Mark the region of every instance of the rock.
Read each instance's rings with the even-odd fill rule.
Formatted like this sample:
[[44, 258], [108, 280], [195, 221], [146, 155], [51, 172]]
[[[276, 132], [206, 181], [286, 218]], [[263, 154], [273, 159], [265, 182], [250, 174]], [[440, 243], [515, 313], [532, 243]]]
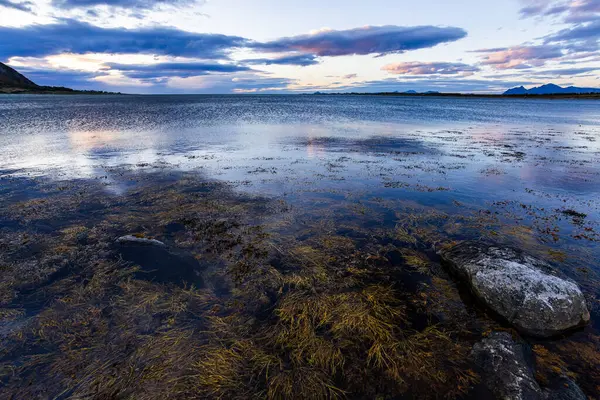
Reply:
[[440, 252], [442, 259], [456, 275], [468, 284], [475, 296], [495, 312], [509, 322], [522, 333], [540, 337], [550, 337], [584, 325], [589, 321], [590, 316], [583, 293], [575, 282], [565, 277], [561, 277], [545, 262], [525, 254], [519, 250], [491, 245], [474, 241], [468, 241]]
[[491, 335], [474, 345], [471, 356], [477, 366], [481, 369], [482, 383], [485, 388], [485, 393], [479, 398], [487, 398], [492, 397], [500, 400], [587, 400], [586, 396], [576, 383], [568, 377], [561, 377], [553, 381], [551, 386], [543, 390], [535, 379], [535, 371], [533, 367], [532, 357], [526, 344], [515, 342], [510, 334], [506, 332], [493, 332]]
[[509, 400], [539, 400], [544, 399], [544, 395], [539, 385], [534, 378], [534, 372], [526, 358], [526, 349], [525, 345], [514, 342], [511, 335], [506, 332], [494, 332], [489, 337], [485, 338], [474, 346], [471, 355], [475, 362], [482, 371], [482, 382], [496, 399]]
[[131, 235], [127, 235], [118, 238], [116, 243], [124, 244], [129, 243], [143, 245], [164, 247], [165, 245], [163, 242], [153, 239], [142, 238]]
[[587, 396], [583, 392], [579, 386], [571, 379], [563, 376], [553, 382], [553, 384], [550, 389], [546, 390], [544, 393], [544, 400], [587, 400]]
[[188, 286], [193, 284], [196, 288], [204, 286], [202, 273], [206, 268], [202, 266], [191, 254], [175, 249], [170, 249], [163, 243], [157, 240], [139, 238], [132, 236], [124, 236], [117, 240], [117, 250], [122, 259], [140, 267], [140, 271], [135, 274], [135, 278], [140, 279], [148, 280], [159, 283], [173, 283], [182, 286]]
[[89, 235], [88, 233], [84, 231], [85, 232], [79, 232], [76, 236], [76, 240], [78, 244], [83, 245], [87, 245], [89, 242]]

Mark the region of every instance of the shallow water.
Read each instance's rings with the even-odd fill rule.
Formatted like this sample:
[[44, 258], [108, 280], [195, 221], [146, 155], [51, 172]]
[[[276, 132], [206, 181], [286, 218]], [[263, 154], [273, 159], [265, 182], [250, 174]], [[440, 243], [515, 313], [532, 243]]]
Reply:
[[[155, 231], [141, 211], [161, 213], [161, 200], [172, 206], [171, 200], [153, 197], [166, 183], [157, 177], [167, 174], [225, 184], [237, 194], [284, 203], [282, 216], [266, 230], [290, 239], [276, 239], [273, 246], [311, 245], [323, 233], [350, 240], [356, 248], [378, 247], [392, 266], [402, 242], [421, 252], [435, 265], [439, 264], [435, 251], [445, 242], [480, 238], [518, 246], [548, 260], [581, 285], [590, 300], [593, 325], [565, 340], [586, 343], [597, 337], [600, 270], [600, 104], [594, 100], [561, 100], [348, 96], [0, 96], [0, 199], [5, 212], [0, 213], [0, 222], [11, 235], [23, 229], [32, 235], [48, 234], [76, 222], [96, 226], [113, 217], [126, 227], [131, 210], [131, 226], [179, 243], [191, 242], [170, 228]], [[480, 329], [481, 313], [469, 304], [470, 336]], [[411, 292], [429, 279], [419, 274], [401, 277]], [[39, 211], [41, 198], [61, 206], [56, 209]], [[195, 195], [204, 191], [182, 185], [178, 195]], [[71, 197], [63, 207], [63, 193], [75, 195], [82, 193], [76, 205]], [[213, 278], [214, 292], [230, 293], [219, 286]], [[425, 323], [423, 318], [415, 316], [413, 326]], [[598, 375], [581, 376], [582, 383]], [[594, 390], [593, 382], [587, 382], [586, 391]], [[203, 280], [212, 283], [205, 271]], [[154, 186], [150, 194], [143, 188]], [[572, 366], [584, 370], [590, 366]]]
[[[571, 235], [563, 235], [566, 242], [586, 228], [596, 228], [600, 218], [600, 108], [595, 100], [560, 100], [321, 96], [2, 96], [0, 100], [0, 173], [4, 176], [48, 177], [54, 179], [102, 178], [108, 190], [119, 193], [127, 188], [109, 170], [116, 167], [137, 170], [169, 169], [201, 172], [204, 176], [233, 183], [244, 191], [284, 197], [298, 201], [311, 197], [306, 192], [342, 192], [365, 198], [401, 199], [456, 212], [458, 205], [492, 210], [512, 208], [523, 218], [531, 218], [532, 214], [571, 209], [587, 215], [583, 224], [575, 226], [557, 213], [553, 224]], [[535, 207], [534, 212], [520, 212], [522, 207]], [[590, 250], [598, 250], [598, 246], [590, 245]]]

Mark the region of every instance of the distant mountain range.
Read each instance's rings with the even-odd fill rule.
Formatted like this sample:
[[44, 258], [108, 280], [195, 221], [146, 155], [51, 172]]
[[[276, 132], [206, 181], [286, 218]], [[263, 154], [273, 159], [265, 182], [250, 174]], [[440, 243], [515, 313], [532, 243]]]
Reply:
[[441, 92], [435, 91], [418, 92], [414, 90], [407, 90], [409, 91], [401, 92], [403, 94], [430, 94], [428, 95], [434, 94], [438, 94]]
[[564, 88], [554, 84], [547, 84], [545, 85], [528, 89], [522, 86], [515, 88], [510, 89], [505, 92], [504, 91], [504, 95], [544, 95], [567, 94], [583, 94], [600, 93], [600, 89], [592, 88], [582, 88], [571, 86]]

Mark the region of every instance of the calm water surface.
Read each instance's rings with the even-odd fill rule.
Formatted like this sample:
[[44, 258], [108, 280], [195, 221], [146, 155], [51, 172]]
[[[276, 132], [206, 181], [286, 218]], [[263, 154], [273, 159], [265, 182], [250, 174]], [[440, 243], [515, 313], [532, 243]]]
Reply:
[[[356, 96], [0, 96], [0, 174], [4, 177], [44, 177], [57, 180], [88, 178], [102, 179], [107, 191], [122, 193], [129, 186], [110, 171], [118, 166], [137, 171], [170, 170], [195, 171], [209, 177], [228, 182], [245, 192], [281, 196], [309, 208], [315, 192], [327, 195], [343, 193], [362, 198], [400, 199], [452, 212], [459, 210], [458, 205], [498, 212], [532, 224], [552, 211], [573, 210], [586, 215], [584, 226], [555, 213], [552, 229], [559, 228], [566, 233], [560, 245], [565, 246], [575, 243], [596, 255], [600, 253], [595, 241], [572, 239], [582, 232], [596, 240], [595, 229], [600, 219], [600, 105], [594, 100], [558, 100], [435, 98]], [[597, 269], [597, 262], [588, 262], [588, 266]]]
[[329, 96], [25, 96], [0, 96], [0, 173], [5, 176], [49, 177], [53, 179], [102, 178], [107, 182], [107, 190], [119, 192], [125, 188], [110, 172], [110, 168], [125, 167], [135, 170], [150, 170], [161, 168], [198, 171], [209, 177], [234, 183], [247, 191], [295, 198], [308, 190], [341, 190], [365, 195], [409, 199], [427, 205], [450, 207], [458, 202], [481, 207], [500, 201], [521, 202], [545, 209], [570, 208], [587, 215], [586, 221], [591, 224], [599, 221], [600, 183], [600, 108], [597, 101], [555, 100]]
[[120, 183], [106, 170], [120, 165], [137, 170], [164, 168], [201, 171], [211, 177], [236, 183], [249, 191], [279, 195], [320, 188], [367, 192], [379, 196], [404, 197], [436, 206], [456, 201], [481, 205], [500, 200], [524, 200], [542, 207], [571, 207], [588, 215], [588, 221], [598, 221], [598, 201], [600, 190], [600, 108], [597, 101], [505, 99], [319, 96], [28, 96], [0, 96], [0, 173], [5, 176], [44, 176], [57, 179], [106, 177], [108, 190], [120, 191]]

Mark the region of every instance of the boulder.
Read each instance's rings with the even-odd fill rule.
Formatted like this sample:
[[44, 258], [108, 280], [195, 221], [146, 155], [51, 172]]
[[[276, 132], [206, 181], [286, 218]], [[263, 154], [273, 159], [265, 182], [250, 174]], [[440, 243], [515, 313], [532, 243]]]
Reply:
[[135, 278], [140, 279], [149, 280], [158, 283], [171, 283], [185, 287], [193, 284], [196, 288], [205, 286], [202, 276], [202, 273], [206, 268], [199, 263], [194, 256], [184, 251], [167, 247], [164, 243], [154, 239], [139, 238], [134, 236], [124, 236], [117, 239], [117, 251], [122, 259], [140, 267], [140, 270], [135, 274]]
[[528, 344], [514, 341], [510, 333], [504, 332], [494, 332], [474, 345], [471, 355], [474, 362], [480, 370], [483, 388], [480, 388], [479, 398], [492, 398], [500, 400], [587, 400], [586, 396], [577, 384], [568, 377], [562, 376], [555, 379], [550, 387], [542, 389], [535, 379], [535, 370], [533, 366], [533, 360]]
[[482, 382], [494, 398], [505, 400], [544, 400], [544, 395], [534, 376], [534, 372], [526, 358], [526, 345], [514, 342], [510, 334], [506, 332], [494, 332], [489, 337], [485, 338], [474, 346], [471, 355], [477, 365], [481, 370]]
[[471, 290], [478, 299], [524, 334], [540, 337], [550, 337], [584, 325], [589, 321], [590, 316], [583, 293], [575, 282], [558, 274], [548, 263], [525, 254], [520, 250], [472, 241], [467, 241], [440, 252], [442, 259], [457, 276], [468, 284]]
[[164, 247], [165, 245], [164, 243], [154, 239], [143, 238], [132, 235], [125, 235], [117, 239], [117, 243], [124, 244], [135, 244], [140, 245], [157, 246]]
[[588, 398], [581, 389], [574, 381], [567, 377], [563, 376], [554, 381], [552, 386], [548, 389], [544, 391], [544, 400], [587, 400]]

